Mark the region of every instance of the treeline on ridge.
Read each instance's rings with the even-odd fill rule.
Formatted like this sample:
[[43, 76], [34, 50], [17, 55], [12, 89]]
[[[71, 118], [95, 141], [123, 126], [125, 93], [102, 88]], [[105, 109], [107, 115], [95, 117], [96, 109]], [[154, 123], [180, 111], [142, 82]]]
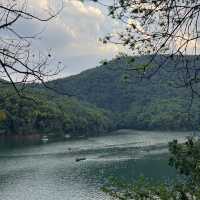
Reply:
[[[115, 121], [118, 128], [126, 128], [148, 130], [188, 130], [199, 129], [200, 121], [200, 104], [198, 98], [194, 100], [191, 107], [191, 93], [190, 89], [178, 87], [181, 75], [181, 71], [173, 71], [185, 62], [183, 57], [176, 56], [172, 59], [169, 59], [165, 62], [166, 57], [163, 55], [157, 55], [154, 59], [154, 61], [149, 64], [152, 56], [144, 56], [132, 57], [126, 56], [118, 57], [108, 62], [103, 62], [103, 64], [95, 68], [87, 70], [77, 75], [49, 82], [49, 86], [56, 88], [59, 91], [63, 91], [73, 95], [81, 101], [88, 102], [100, 108], [111, 111], [115, 117]], [[150, 79], [141, 78], [139, 73], [134, 70], [135, 69], [141, 70], [145, 67], [149, 67], [146, 73], [149, 73], [163, 62], [165, 63]], [[187, 63], [193, 62], [195, 56], [187, 56]]]

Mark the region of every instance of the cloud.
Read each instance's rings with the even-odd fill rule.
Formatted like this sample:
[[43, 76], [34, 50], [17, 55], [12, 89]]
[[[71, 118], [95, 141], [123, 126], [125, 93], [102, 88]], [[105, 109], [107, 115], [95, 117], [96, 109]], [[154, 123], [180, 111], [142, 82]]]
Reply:
[[69, 1], [65, 1], [67, 6], [71, 6], [72, 7], [78, 11], [77, 13], [82, 14], [82, 15], [92, 17], [90, 16], [95, 17], [96, 17], [100, 19], [100, 18], [104, 19], [105, 17], [100, 9], [93, 6], [88, 5], [84, 4], [80, 1], [76, 0], [72, 1], [67, 0]]
[[[66, 75], [79, 73], [79, 72], [88, 68], [95, 67], [101, 59], [109, 59], [119, 52], [124, 50], [120, 47], [112, 44], [104, 45], [99, 42], [99, 38], [103, 37], [108, 33], [115, 29], [118, 29], [119, 24], [111, 20], [107, 15], [105, 8], [98, 7], [98, 5], [94, 3], [83, 3], [78, 0], [64, 0], [64, 7], [62, 11], [57, 18], [53, 19], [45, 26], [45, 31], [39, 36], [42, 38], [39, 42], [40, 47], [43, 49], [52, 49], [56, 58], [57, 59], [62, 61], [67, 66], [65, 71]], [[49, 7], [53, 8], [60, 6], [51, 0], [34, 0], [31, 5], [36, 8], [38, 7], [42, 10], [45, 10]], [[31, 24], [29, 27], [29, 32], [33, 32], [38, 29], [37, 27], [41, 28], [41, 24]], [[19, 28], [22, 30], [26, 30], [27, 27], [23, 27], [23, 25]]]
[[54, 58], [54, 63], [50, 65], [48, 69], [52, 70], [57, 62], [61, 61], [66, 67], [64, 71], [58, 77], [62, 77], [76, 74], [88, 68], [96, 67], [101, 59], [110, 59], [120, 52], [124, 50], [122, 47], [111, 44], [103, 45], [99, 40], [99, 38], [103, 38], [107, 33], [116, 32], [120, 29], [121, 25], [107, 16], [107, 9], [98, 5], [98, 4], [86, 1], [83, 3], [78, 0], [18, 0], [19, 4], [23, 6], [23, 2], [28, 2], [27, 10], [37, 16], [44, 18], [48, 16], [50, 10], [53, 14], [62, 7], [61, 1], [63, 1], [63, 8], [59, 15], [48, 22], [39, 22], [36, 20], [21, 20], [16, 24], [14, 28], [20, 35], [27, 36], [32, 36], [38, 33], [37, 40], [31, 40], [33, 47], [44, 52], [51, 50], [51, 54]]

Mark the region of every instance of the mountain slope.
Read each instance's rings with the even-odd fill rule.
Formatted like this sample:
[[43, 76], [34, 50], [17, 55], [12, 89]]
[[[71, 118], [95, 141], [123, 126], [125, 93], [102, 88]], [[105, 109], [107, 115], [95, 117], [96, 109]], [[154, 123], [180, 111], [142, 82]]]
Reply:
[[[150, 79], [141, 79], [134, 69], [136, 67], [140, 69], [146, 65], [151, 58], [147, 56], [140, 57], [125, 57], [116, 59], [97, 67], [83, 72], [78, 75], [62, 79], [55, 80], [47, 83], [48, 87], [52, 87], [61, 93], [72, 94], [72, 98], [60, 95], [51, 90], [42, 88], [37, 84], [27, 86], [27, 95], [36, 100], [36, 103], [27, 99], [21, 99], [16, 94], [13, 88], [0, 83], [1, 94], [0, 92], [0, 136], [3, 134], [32, 134], [36, 133], [52, 135], [54, 137], [63, 137], [66, 133], [75, 137], [82, 135], [92, 136], [101, 134], [117, 128], [129, 128], [147, 130], [187, 130], [198, 129], [200, 124], [200, 103], [198, 100], [194, 101], [192, 107], [189, 107], [190, 91], [184, 88], [180, 89], [171, 86], [176, 85], [180, 75], [172, 70], [176, 65], [178, 58], [174, 60], [170, 60]], [[146, 72], [147, 76], [152, 71], [152, 67], [157, 66], [166, 58], [163, 56], [158, 56], [155, 61], [148, 66], [150, 68]], [[194, 57], [191, 56], [188, 58], [193, 61]]]
[[[191, 109], [189, 105], [191, 95], [191, 91], [184, 88], [177, 89], [177, 83], [180, 80], [182, 73], [174, 71], [174, 67], [178, 68], [182, 67], [181, 57], [176, 57], [165, 62], [166, 57], [160, 55], [149, 65], [145, 75], [151, 74], [150, 73], [164, 62], [166, 64], [149, 79], [142, 79], [134, 69], [142, 68], [147, 65], [152, 56], [130, 57], [124, 57], [113, 60], [100, 66], [83, 72], [78, 75], [49, 82], [49, 86], [54, 88], [58, 91], [70, 94], [84, 102], [88, 102], [96, 106], [113, 112], [115, 117], [116, 125], [120, 128], [148, 129], [155, 130], [165, 129], [174, 130], [187, 130], [198, 129], [200, 122], [200, 104], [198, 100], [194, 102]], [[189, 55], [187, 59], [192, 62], [197, 58]]]
[[[83, 101], [89, 102], [99, 107], [110, 110], [119, 112], [123, 112], [128, 110], [133, 102], [140, 102], [140, 104], [144, 104], [153, 100], [157, 98], [163, 98], [163, 99], [180, 96], [185, 96], [190, 94], [183, 90], [179, 90], [169, 86], [177, 79], [177, 75], [173, 73], [167, 73], [166, 71], [162, 70], [155, 74], [151, 80], [143, 79], [138, 78], [138, 74], [134, 70], [130, 70], [130, 68], [147, 63], [150, 58], [146, 56], [136, 58], [133, 63], [129, 62], [130, 58], [123, 58], [114, 60], [106, 64], [96, 68], [88, 70], [83, 72], [78, 75], [67, 78], [61, 79], [56, 80], [49, 83], [50, 86], [55, 88], [59, 91], [68, 93]], [[158, 63], [162, 58], [162, 55], [157, 59]]]
[[16, 93], [13, 88], [8, 86], [6, 87], [1, 87], [0, 100], [0, 137], [6, 135], [10, 136], [15, 135], [33, 135], [37, 134], [41, 135], [44, 134], [53, 137], [63, 138], [65, 134], [69, 134], [73, 137], [78, 137], [81, 135], [87, 136], [91, 136], [98, 135], [103, 133], [108, 132], [113, 128], [112, 120], [110, 114], [101, 109], [96, 108], [95, 106], [84, 103], [80, 103], [78, 100], [71, 98], [60, 96], [54, 97], [44, 91], [42, 92], [37, 92], [30, 90], [26, 92], [26, 98], [19, 97]]

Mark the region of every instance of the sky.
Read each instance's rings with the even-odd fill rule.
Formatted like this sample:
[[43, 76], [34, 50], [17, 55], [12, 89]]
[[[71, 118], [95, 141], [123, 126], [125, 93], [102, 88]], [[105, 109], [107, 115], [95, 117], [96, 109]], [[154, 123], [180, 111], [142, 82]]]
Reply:
[[[124, 50], [121, 46], [113, 44], [108, 44], [106, 45], [99, 41], [99, 38], [103, 38], [107, 33], [115, 32], [120, 28], [120, 24], [107, 15], [107, 8], [98, 4], [90, 2], [86, 0], [84, 3], [78, 0], [64, 0], [64, 7], [57, 17], [46, 23], [41, 23], [35, 22], [18, 24], [16, 28], [27, 34], [31, 34], [41, 32], [41, 33], [37, 42], [38, 48], [49, 51], [50, 49], [55, 60], [61, 61], [65, 67], [59, 75], [59, 77], [64, 77], [80, 73], [81, 71], [98, 66], [100, 61], [104, 59], [111, 59]], [[33, 12], [41, 15], [41, 16], [46, 14], [45, 12], [49, 7], [53, 10], [58, 10], [61, 5], [59, 4], [59, 0], [29, 0], [29, 5]]]
[[[108, 33], [114, 33], [119, 31], [124, 28], [122, 24], [119, 21], [111, 19], [108, 15], [107, 7], [100, 5], [89, 0], [84, 0], [84, 2], [80, 0], [18, 0], [17, 3], [22, 2], [22, 4], [27, 1], [27, 10], [34, 14], [32, 15], [43, 17], [48, 16], [48, 11], [58, 11], [61, 7], [61, 2], [63, 2], [63, 8], [57, 16], [49, 21], [44, 23], [39, 22], [36, 20], [26, 20], [18, 21], [15, 24], [14, 30], [21, 35], [30, 36], [40, 33], [32, 44], [34, 48], [43, 52], [49, 52], [50, 50], [54, 62], [48, 66], [52, 71], [55, 67], [56, 63], [62, 62], [63, 68], [62, 72], [58, 74], [59, 75], [53, 78], [59, 78], [74, 75], [79, 73], [82, 71], [98, 66], [100, 61], [105, 59], [109, 60], [111, 59], [121, 52], [130, 52], [130, 51], [121, 46], [110, 43], [106, 45], [99, 41], [99, 39], [104, 37]], [[191, 43], [187, 44], [189, 51], [194, 49], [195, 44]], [[0, 0], [0, 4], [5, 4], [8, 2], [16, 2], [13, 0]], [[101, 0], [101, 2], [112, 5], [113, 0]], [[182, 45], [182, 41], [177, 41], [172, 49]], [[0, 33], [0, 37], [5, 37], [4, 33]], [[198, 47], [199, 49], [200, 43], [198, 43]]]

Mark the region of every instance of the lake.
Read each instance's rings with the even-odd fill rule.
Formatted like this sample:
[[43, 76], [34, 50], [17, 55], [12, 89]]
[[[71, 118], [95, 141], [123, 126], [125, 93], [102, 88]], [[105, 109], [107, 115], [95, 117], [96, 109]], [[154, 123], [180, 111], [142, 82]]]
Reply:
[[[106, 182], [109, 176], [115, 176], [130, 181], [134, 180], [142, 175], [157, 180], [170, 180], [176, 176], [176, 172], [167, 165], [167, 146], [168, 142], [177, 139], [183, 142], [190, 133], [182, 132], [151, 132], [127, 130], [119, 130], [116, 135], [105, 136], [80, 140], [60, 142], [27, 147], [14, 148], [10, 149], [2, 149], [0, 153], [0, 199], [5, 200], [105, 200], [110, 199], [100, 189], [102, 185]], [[77, 163], [76, 158], [87, 158]]]

